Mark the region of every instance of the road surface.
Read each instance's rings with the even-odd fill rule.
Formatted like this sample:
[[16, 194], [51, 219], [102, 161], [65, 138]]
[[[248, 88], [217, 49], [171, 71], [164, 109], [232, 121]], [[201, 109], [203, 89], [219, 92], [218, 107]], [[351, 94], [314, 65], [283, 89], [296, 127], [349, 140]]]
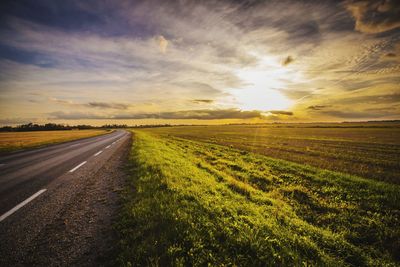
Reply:
[[[0, 156], [0, 265], [27, 266], [38, 265], [96, 265], [102, 249], [107, 250], [104, 243], [105, 233], [111, 231], [112, 221], [118, 200], [118, 192], [123, 186], [123, 173], [122, 166], [130, 146], [130, 133], [120, 130], [108, 134], [69, 142], [37, 149], [11, 153]], [[93, 254], [92, 249], [100, 250]], [[93, 242], [100, 243], [93, 246]]]

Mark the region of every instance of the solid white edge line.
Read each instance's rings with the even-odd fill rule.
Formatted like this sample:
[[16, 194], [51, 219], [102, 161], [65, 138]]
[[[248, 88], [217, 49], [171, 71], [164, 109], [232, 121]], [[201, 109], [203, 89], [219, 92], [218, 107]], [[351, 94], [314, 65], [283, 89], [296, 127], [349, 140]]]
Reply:
[[7, 212], [0, 216], [0, 222], [7, 218], [7, 217], [11, 215], [18, 210], [37, 197], [41, 194], [45, 192], [48, 189], [42, 189], [40, 190], [25, 200], [17, 205], [13, 208]]
[[71, 174], [73, 172], [88, 162], [86, 161], [85, 161], [81, 163], [69, 171]]
[[109, 144], [106, 148], [106, 149], [110, 148], [110, 146]]
[[100, 151], [93, 155], [95, 156], [95, 157], [102, 153], [103, 151], [102, 150]]

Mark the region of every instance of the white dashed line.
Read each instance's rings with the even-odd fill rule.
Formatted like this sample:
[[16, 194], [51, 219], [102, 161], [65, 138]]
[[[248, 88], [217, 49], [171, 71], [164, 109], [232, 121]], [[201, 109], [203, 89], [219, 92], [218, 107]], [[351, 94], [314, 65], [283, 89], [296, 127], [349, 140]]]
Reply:
[[95, 156], [95, 157], [102, 153], [103, 151], [102, 150], [100, 151], [93, 155]]
[[0, 167], [4, 166], [6, 164], [0, 164]]
[[73, 147], [81, 144], [78, 144], [80, 143], [76, 144], [73, 144], [68, 147]]
[[48, 189], [43, 189], [37, 192], [33, 195], [16, 206], [7, 212], [0, 216], [0, 222], [2, 221], [15, 212], [37, 197], [41, 194], [47, 190]]
[[71, 174], [73, 172], [88, 162], [86, 161], [85, 161], [81, 163], [69, 171]]
[[107, 149], [110, 148], [111, 145], [109, 145], [105, 148]]

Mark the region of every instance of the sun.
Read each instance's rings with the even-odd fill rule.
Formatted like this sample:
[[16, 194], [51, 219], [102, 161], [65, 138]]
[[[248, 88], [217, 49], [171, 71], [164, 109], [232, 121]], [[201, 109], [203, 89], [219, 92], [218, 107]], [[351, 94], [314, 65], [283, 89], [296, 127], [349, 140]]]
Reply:
[[261, 88], [247, 88], [249, 89], [238, 91], [240, 92], [235, 93], [239, 103], [239, 108], [242, 110], [258, 110], [262, 111], [277, 110], [284, 110], [288, 109], [292, 105], [291, 101], [277, 91], [270, 90]]
[[286, 87], [286, 81], [289, 74], [287, 69], [283, 68], [277, 59], [270, 57], [263, 57], [257, 66], [250, 68], [241, 69], [235, 72], [238, 77], [239, 77], [243, 84], [243, 87], [235, 89], [231, 92], [236, 100], [238, 107], [243, 110], [258, 110], [262, 111], [277, 110], [285, 110], [289, 108], [293, 105], [293, 102], [281, 93], [279, 89]]

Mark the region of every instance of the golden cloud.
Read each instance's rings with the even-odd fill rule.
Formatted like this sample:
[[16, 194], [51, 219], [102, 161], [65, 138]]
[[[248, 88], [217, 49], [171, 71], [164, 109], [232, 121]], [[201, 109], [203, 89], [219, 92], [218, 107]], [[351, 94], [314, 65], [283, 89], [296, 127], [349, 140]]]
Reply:
[[161, 35], [157, 37], [157, 40], [159, 48], [161, 53], [166, 53], [167, 48], [169, 43], [167, 39], [163, 36]]
[[285, 66], [289, 65], [290, 64], [294, 61], [294, 58], [292, 56], [288, 56], [282, 61], [282, 65]]
[[346, 9], [351, 13], [355, 20], [355, 30], [366, 33], [378, 33], [388, 31], [400, 27], [400, 6], [397, 1], [393, 0], [375, 1], [364, 1], [357, 0], [353, 1], [347, 1], [345, 5]]

